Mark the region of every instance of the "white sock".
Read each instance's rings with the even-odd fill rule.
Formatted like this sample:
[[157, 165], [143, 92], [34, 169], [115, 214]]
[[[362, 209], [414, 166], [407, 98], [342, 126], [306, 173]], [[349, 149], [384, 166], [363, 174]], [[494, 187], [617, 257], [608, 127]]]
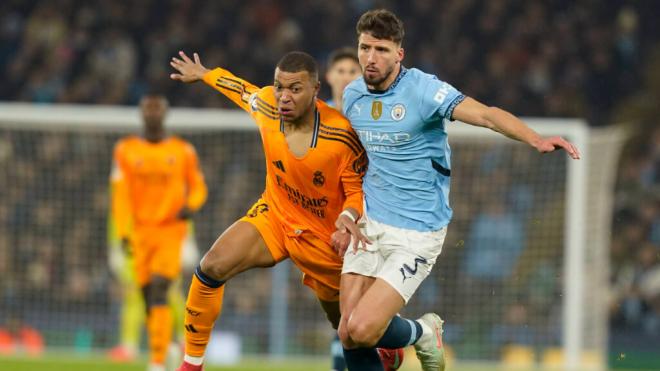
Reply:
[[417, 320], [417, 322], [421, 325], [422, 329], [422, 334], [419, 339], [425, 338], [429, 336], [433, 336], [433, 330], [423, 321]]
[[204, 357], [196, 357], [190, 356], [186, 354], [185, 356], [184, 354], [184, 361], [192, 365], [196, 365], [197, 366], [202, 365]]

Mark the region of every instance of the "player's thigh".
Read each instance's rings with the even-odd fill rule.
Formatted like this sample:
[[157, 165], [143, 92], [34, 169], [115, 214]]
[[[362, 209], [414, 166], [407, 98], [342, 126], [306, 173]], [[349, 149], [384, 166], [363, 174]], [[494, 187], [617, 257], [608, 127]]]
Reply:
[[339, 301], [340, 280], [342, 265], [342, 261], [327, 241], [320, 238], [310, 232], [305, 232], [299, 236], [287, 236], [285, 239], [285, 246], [287, 253], [292, 261], [303, 273], [303, 283], [312, 289], [320, 300], [329, 301]]
[[349, 317], [346, 324], [349, 334], [353, 340], [365, 341], [369, 339], [376, 341], [381, 337], [390, 321], [404, 306], [405, 302], [397, 290], [392, 287], [389, 283], [379, 278], [377, 278], [369, 287], [359, 300], [350, 313]]
[[183, 243], [187, 229], [187, 224], [181, 221], [154, 231], [153, 235], [150, 239], [153, 246], [151, 257], [149, 259], [149, 271], [150, 277], [162, 277], [170, 281], [176, 279], [181, 273], [181, 255]]
[[264, 239], [257, 228], [252, 224], [243, 220], [239, 220], [226, 229], [222, 235], [215, 241], [211, 248], [202, 259], [201, 263], [201, 267], [204, 272], [217, 279], [225, 281], [231, 278], [237, 274], [246, 270], [257, 267], [269, 267], [274, 265], [276, 261], [269, 250]]
[[342, 315], [339, 327], [339, 335], [342, 342], [346, 347], [353, 347], [354, 345], [350, 339], [347, 326], [350, 317], [354, 309], [362, 297], [375, 281], [375, 278], [352, 273], [346, 273], [341, 275], [340, 294], [340, 310]]
[[157, 249], [157, 244], [154, 242], [153, 237], [155, 233], [153, 229], [145, 228], [136, 228], [133, 239], [132, 239], [130, 248], [133, 259], [133, 263], [134, 277], [139, 287], [143, 287], [149, 283], [151, 273], [151, 269], [153, 264], [152, 260]]
[[362, 297], [375, 281], [375, 278], [352, 273], [341, 274], [340, 295], [340, 303], [341, 313], [348, 318], [348, 317]]

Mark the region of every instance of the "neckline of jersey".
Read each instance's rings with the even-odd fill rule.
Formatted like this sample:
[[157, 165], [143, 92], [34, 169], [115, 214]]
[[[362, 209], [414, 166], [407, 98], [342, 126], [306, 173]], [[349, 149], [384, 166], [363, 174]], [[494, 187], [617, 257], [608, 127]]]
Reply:
[[154, 142], [150, 141], [143, 136], [138, 136], [138, 137], [142, 143], [152, 146], [157, 146], [165, 143], [169, 141], [172, 137], [169, 135], [165, 135], [160, 141], [156, 142]]
[[290, 157], [296, 160], [304, 160], [317, 145], [318, 143], [318, 136], [320, 128], [320, 113], [318, 107], [315, 107], [315, 113], [314, 126], [312, 140], [310, 144], [308, 149], [303, 156], [296, 156], [290, 149], [284, 133], [284, 122], [280, 116], [280, 130], [281, 136], [285, 144], [286, 151]]
[[365, 86], [367, 90], [370, 94], [378, 95], [382, 95], [391, 91], [397, 86], [406, 73], [407, 73], [408, 69], [401, 65], [399, 73], [394, 81], [387, 89], [383, 90], [381, 90], [369, 89], [365, 82]]

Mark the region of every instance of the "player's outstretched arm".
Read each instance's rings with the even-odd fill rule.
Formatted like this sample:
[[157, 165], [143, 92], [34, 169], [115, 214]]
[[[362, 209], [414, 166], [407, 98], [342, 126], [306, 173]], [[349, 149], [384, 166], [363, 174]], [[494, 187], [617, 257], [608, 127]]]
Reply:
[[544, 138], [529, 127], [522, 121], [514, 115], [506, 111], [496, 107], [490, 107], [468, 97], [457, 105], [453, 111], [452, 118], [472, 125], [486, 127], [498, 132], [510, 138], [521, 141], [530, 145], [535, 148], [541, 153], [546, 153], [561, 149], [565, 150], [572, 159], [580, 159], [580, 154], [577, 148], [573, 144], [558, 136]]
[[[196, 82], [201, 80], [211, 87], [224, 95], [235, 103], [240, 107], [254, 116], [255, 112], [250, 109], [249, 99], [251, 95], [259, 90], [260, 88], [234, 75], [230, 72], [222, 68], [207, 69], [202, 63], [198, 54], [194, 52], [192, 61], [183, 51], [179, 51], [179, 57], [173, 57], [169, 64], [179, 73], [173, 73], [170, 75], [171, 79], [188, 83]], [[275, 108], [268, 108], [268, 112], [272, 115], [276, 115]]]

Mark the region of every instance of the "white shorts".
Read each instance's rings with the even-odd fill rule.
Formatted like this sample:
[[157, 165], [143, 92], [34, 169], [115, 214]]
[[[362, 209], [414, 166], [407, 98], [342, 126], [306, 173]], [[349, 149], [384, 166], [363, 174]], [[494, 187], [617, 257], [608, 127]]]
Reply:
[[424, 232], [399, 228], [374, 221], [364, 215], [359, 222], [363, 234], [365, 234], [373, 243], [354, 252], [351, 244], [345, 253], [342, 273], [354, 273], [365, 276], [380, 278], [389, 283], [403, 298], [406, 304], [422, 282], [429, 274], [438, 256], [440, 255], [447, 231], [446, 227], [433, 231]]

